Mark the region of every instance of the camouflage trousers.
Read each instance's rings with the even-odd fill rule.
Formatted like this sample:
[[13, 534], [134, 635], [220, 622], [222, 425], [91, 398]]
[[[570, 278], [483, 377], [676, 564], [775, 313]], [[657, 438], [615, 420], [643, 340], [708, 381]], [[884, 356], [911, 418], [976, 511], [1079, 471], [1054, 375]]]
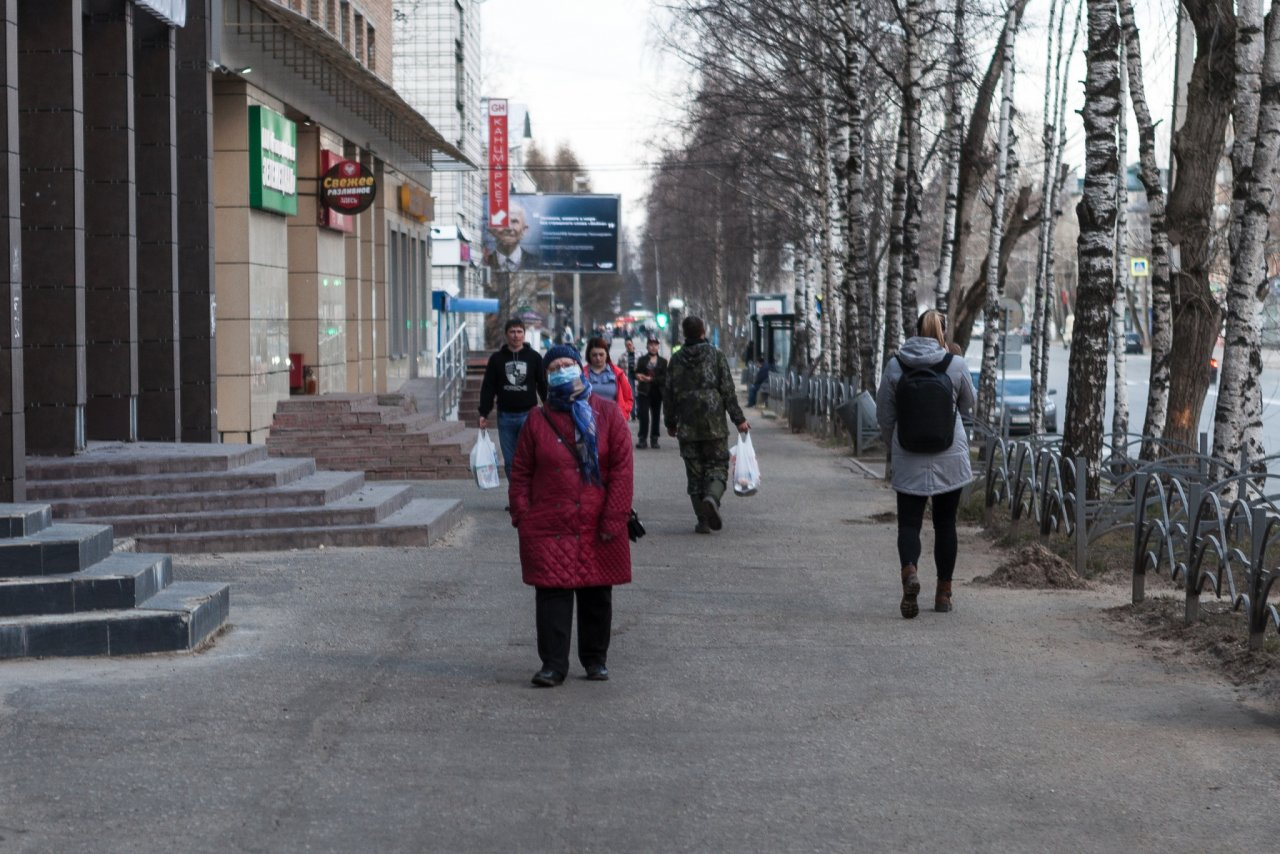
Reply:
[[726, 438], [703, 441], [679, 441], [680, 454], [686, 467], [687, 490], [695, 511], [700, 513], [700, 502], [704, 496], [709, 496], [719, 503], [726, 489], [729, 457], [728, 447]]

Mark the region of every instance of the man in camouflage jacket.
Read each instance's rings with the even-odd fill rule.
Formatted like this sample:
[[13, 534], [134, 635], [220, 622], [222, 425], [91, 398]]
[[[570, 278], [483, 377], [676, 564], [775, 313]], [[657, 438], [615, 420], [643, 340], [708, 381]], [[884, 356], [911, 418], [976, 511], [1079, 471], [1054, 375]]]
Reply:
[[718, 506], [726, 488], [729, 455], [727, 445], [728, 431], [725, 421], [726, 413], [740, 433], [747, 433], [750, 427], [737, 400], [735, 383], [725, 355], [705, 340], [705, 325], [699, 317], [689, 316], [681, 323], [685, 342], [669, 362], [663, 395], [666, 403], [664, 419], [669, 435], [677, 438], [687, 477], [687, 491], [698, 519], [695, 532], [706, 533], [723, 527]]

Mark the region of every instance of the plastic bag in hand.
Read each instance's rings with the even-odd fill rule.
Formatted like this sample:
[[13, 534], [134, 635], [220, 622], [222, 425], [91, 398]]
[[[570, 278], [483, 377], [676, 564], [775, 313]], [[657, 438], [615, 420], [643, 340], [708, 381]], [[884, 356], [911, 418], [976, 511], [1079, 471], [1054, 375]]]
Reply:
[[758, 462], [749, 433], [739, 433], [737, 447], [733, 450], [730, 470], [734, 493], [744, 497], [756, 494], [760, 484], [760, 472]]
[[496, 449], [486, 430], [482, 428], [470, 454], [470, 466], [473, 473], [478, 487], [482, 489], [490, 489], [499, 487], [498, 465]]

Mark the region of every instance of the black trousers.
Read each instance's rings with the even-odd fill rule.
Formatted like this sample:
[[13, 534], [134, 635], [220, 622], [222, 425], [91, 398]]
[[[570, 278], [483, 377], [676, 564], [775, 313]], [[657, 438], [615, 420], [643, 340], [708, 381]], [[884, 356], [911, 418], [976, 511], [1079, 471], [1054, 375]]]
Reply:
[[662, 423], [661, 413], [662, 407], [662, 395], [642, 394], [637, 396], [636, 405], [639, 421], [638, 440], [643, 441], [649, 440], [656, 441], [660, 438]]
[[956, 520], [962, 489], [929, 497], [897, 493], [898, 517], [898, 548], [901, 565], [917, 565], [922, 550], [920, 536], [926, 502], [932, 501], [932, 519], [935, 536], [934, 555], [938, 580], [948, 582], [952, 580], [958, 549], [958, 538], [956, 528]]
[[577, 600], [578, 620], [578, 655], [580, 663], [585, 667], [606, 662], [611, 631], [612, 586], [596, 586], [570, 589], [535, 587], [537, 644], [539, 656], [544, 667], [566, 675], [569, 669], [569, 657], [575, 595]]

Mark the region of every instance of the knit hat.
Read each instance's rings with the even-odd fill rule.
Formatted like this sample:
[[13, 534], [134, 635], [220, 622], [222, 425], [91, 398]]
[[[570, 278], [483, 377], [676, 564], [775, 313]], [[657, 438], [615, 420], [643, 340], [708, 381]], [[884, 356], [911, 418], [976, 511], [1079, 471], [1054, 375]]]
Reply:
[[542, 365], [544, 372], [548, 372], [548, 366], [553, 362], [559, 359], [568, 358], [573, 359], [580, 367], [582, 364], [582, 359], [578, 350], [572, 346], [567, 344], [558, 344], [549, 348], [544, 356]]

